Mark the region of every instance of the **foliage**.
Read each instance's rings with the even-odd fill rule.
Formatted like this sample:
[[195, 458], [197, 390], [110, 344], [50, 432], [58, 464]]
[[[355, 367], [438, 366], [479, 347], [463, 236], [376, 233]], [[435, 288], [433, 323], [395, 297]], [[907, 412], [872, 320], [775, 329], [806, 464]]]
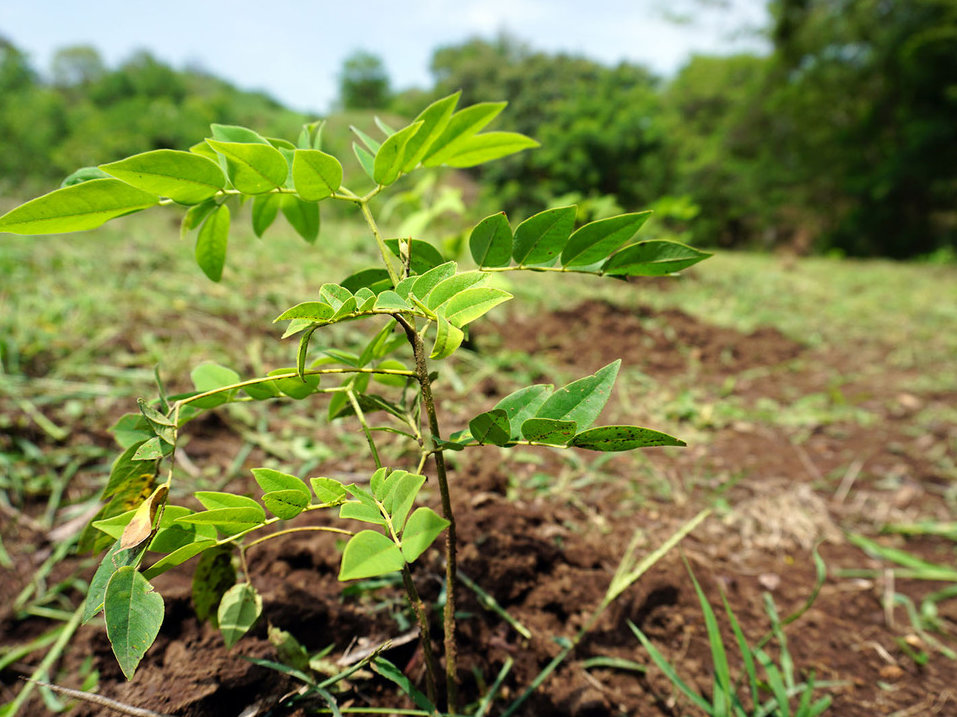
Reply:
[[[274, 321], [288, 322], [284, 337], [299, 336], [295, 365], [245, 379], [228, 367], [204, 362], [191, 372], [194, 391], [167, 397], [161, 384], [154, 401], [138, 400], [138, 411], [124, 416], [114, 428], [122, 449], [102, 494], [103, 506], [81, 539], [81, 547], [108, 551], [91, 583], [83, 620], [104, 612], [107, 633], [124, 674], [130, 679], [163, 622], [164, 603], [149, 581], [199, 555], [193, 594], [202, 614], [214, 615], [227, 647], [233, 645], [257, 621], [263, 606], [246, 567], [246, 551], [265, 541], [299, 531], [324, 530], [347, 536], [338, 578], [351, 581], [399, 572], [422, 634], [428, 703], [436, 705], [438, 668], [432, 653], [428, 612], [419, 597], [410, 567], [444, 531], [446, 538], [445, 665], [447, 702], [454, 711], [457, 685], [455, 628], [456, 538], [444, 453], [484, 446], [539, 445], [610, 452], [684, 443], [670, 435], [634, 425], [594, 425], [611, 394], [620, 361], [557, 389], [546, 384], [523, 387], [469, 422], [469, 429], [442, 439], [429, 360], [444, 360], [459, 350], [470, 324], [514, 296], [495, 284], [496, 274], [507, 271], [555, 272], [618, 277], [658, 276], [677, 272], [709, 256], [673, 240], [634, 241], [650, 212], [629, 213], [597, 220], [576, 228], [576, 207], [555, 207], [528, 217], [513, 229], [502, 212], [483, 219], [471, 231], [468, 248], [479, 269], [462, 269], [421, 238], [385, 238], [370, 207], [377, 196], [401, 177], [422, 167], [473, 167], [538, 145], [520, 132], [484, 131], [506, 103], [480, 102], [457, 110], [458, 93], [436, 100], [406, 126], [395, 131], [380, 119], [381, 140], [355, 128], [354, 152], [373, 189], [361, 196], [346, 185], [341, 161], [321, 148], [321, 123], [304, 124], [295, 142], [266, 136], [240, 125], [212, 124], [209, 137], [185, 151], [161, 148], [76, 172], [63, 187], [25, 203], [0, 217], [0, 230], [18, 234], [51, 234], [92, 229], [115, 218], [161, 205], [185, 207], [181, 232], [195, 241], [195, 261], [208, 278], [219, 282], [225, 269], [229, 236], [241, 203], [250, 202], [253, 231], [261, 237], [281, 212], [305, 242], [315, 243], [320, 232], [320, 203], [341, 202], [355, 206], [364, 218], [382, 263], [320, 286], [316, 294], [282, 312]], [[260, 490], [257, 498], [221, 491], [195, 491], [201, 511], [170, 503], [177, 446], [190, 421], [230, 403], [306, 399], [318, 393], [329, 397], [329, 420], [354, 417], [366, 441], [374, 467], [367, 485], [347, 484], [325, 476], [300, 477], [263, 466], [252, 471]], [[354, 321], [373, 323], [356, 351], [326, 348], [310, 361], [311, 341], [331, 325]], [[359, 532], [322, 525], [263, 530], [313, 511], [336, 511], [339, 518], [366, 524]], [[375, 437], [383, 430], [406, 438], [413, 449], [414, 464], [394, 469], [381, 453]], [[415, 504], [430, 461], [434, 465], [443, 513]], [[648, 568], [631, 557], [608, 597], [609, 601]], [[143, 78], [163, 70], [142, 57]], [[237, 576], [227, 555], [237, 550], [242, 574]], [[673, 538], [669, 547], [702, 519], [704, 513]]]

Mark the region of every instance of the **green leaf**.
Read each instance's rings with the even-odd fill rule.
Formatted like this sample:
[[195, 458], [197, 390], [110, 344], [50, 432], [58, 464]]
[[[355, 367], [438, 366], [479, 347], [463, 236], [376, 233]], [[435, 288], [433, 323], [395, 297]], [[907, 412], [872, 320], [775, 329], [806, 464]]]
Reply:
[[604, 260], [626, 242], [632, 238], [653, 213], [649, 211], [620, 215], [592, 222], [576, 230], [571, 236], [561, 255], [561, 265], [570, 267], [590, 265]]
[[[239, 374], [231, 369], [214, 363], [205, 363], [195, 367], [191, 373], [191, 379], [197, 392], [202, 393], [218, 389], [241, 382]], [[191, 402], [192, 405], [198, 408], [211, 408], [227, 402], [235, 394], [235, 390], [224, 392]]]
[[297, 491], [306, 495], [308, 500], [309, 489], [306, 483], [301, 479], [293, 475], [267, 468], [254, 468], [251, 471], [257, 483], [264, 492], [284, 490], [290, 490]]
[[457, 265], [455, 261], [450, 261], [435, 267], [416, 277], [411, 290], [411, 294], [420, 299], [424, 299], [431, 290], [440, 282], [453, 276], [456, 272]]
[[301, 303], [285, 311], [272, 321], [276, 322], [294, 319], [299, 319], [317, 322], [326, 322], [334, 316], [337, 311], [328, 303], [312, 301]]
[[233, 564], [233, 548], [227, 544], [204, 552], [197, 564], [193, 575], [191, 597], [197, 618], [201, 621], [209, 620], [214, 627], [218, 626], [217, 612], [223, 597], [236, 583], [236, 570]]
[[309, 493], [303, 493], [297, 490], [278, 490], [265, 493], [262, 497], [264, 505], [277, 517], [283, 520], [288, 520], [296, 517], [307, 507], [310, 501]]
[[[408, 381], [412, 380], [409, 376], [390, 374], [375, 374], [371, 378], [378, 383], [399, 388], [404, 387]], [[393, 359], [387, 359], [379, 363], [374, 367], [378, 370], [410, 370], [407, 366], [399, 360]]]
[[195, 512], [186, 507], [173, 505], [166, 505], [155, 535], [149, 545], [148, 550], [152, 552], [169, 553], [202, 539], [216, 539], [216, 533], [214, 529], [208, 526], [199, 526], [177, 523], [177, 519]]
[[191, 207], [185, 212], [181, 224], [181, 229], [180, 233], [181, 239], [185, 239], [195, 229], [201, 225], [211, 212], [217, 208], [218, 204], [213, 200], [208, 200]]
[[425, 476], [404, 471], [395, 471], [392, 476], [383, 504], [391, 516], [394, 528], [397, 532], [401, 532], [415, 499], [425, 482]]
[[402, 171], [407, 173], [416, 167], [422, 160], [436, 139], [440, 136], [447, 126], [460, 96], [461, 91], [434, 102], [426, 108], [415, 118], [415, 122], [421, 122], [419, 129], [406, 145]]
[[356, 311], [360, 312], [371, 311], [376, 299], [376, 294], [367, 287], [360, 287], [355, 291], [356, 307]]
[[358, 128], [358, 127], [351, 125], [350, 129], [363, 143], [368, 150], [373, 154], [377, 153], [381, 147], [380, 143]]
[[395, 543], [381, 533], [370, 530], [363, 530], [352, 537], [345, 546], [338, 579], [342, 581], [374, 577], [401, 570], [405, 563], [401, 550]]
[[499, 212], [484, 219], [475, 226], [470, 234], [469, 245], [470, 253], [479, 267], [503, 267], [508, 265], [511, 259], [513, 238], [512, 231], [504, 212]]
[[537, 413], [535, 417], [575, 421], [579, 428], [584, 429], [592, 425], [609, 399], [621, 362], [620, 358], [591, 375], [573, 382], [557, 390], [546, 400]]
[[0, 231], [23, 235], [50, 234], [89, 230], [100, 226], [111, 219], [156, 205], [159, 199], [156, 195], [137, 189], [117, 179], [95, 179], [75, 185], [56, 190], [27, 202], [0, 217]]
[[374, 156], [365, 148], [354, 142], [353, 145], [353, 149], [360, 166], [365, 174], [374, 181]]
[[337, 158], [318, 150], [308, 149], [296, 149], [292, 165], [293, 179], [297, 193], [305, 201], [317, 201], [330, 196], [340, 188], [343, 177], [343, 168]]
[[164, 617], [164, 603], [162, 597], [154, 591], [152, 586], [133, 566], [125, 566], [118, 569], [107, 584], [104, 607], [107, 634], [120, 667], [127, 679], [132, 679], [138, 664], [157, 636]]
[[213, 139], [225, 142], [270, 144], [267, 139], [253, 130], [242, 126], [213, 123], [210, 128]]
[[565, 446], [572, 440], [576, 433], [577, 425], [574, 420], [559, 420], [548, 418], [533, 417], [521, 423], [521, 433], [526, 440], [533, 442], [559, 446]]
[[510, 293], [500, 289], [489, 287], [473, 287], [465, 290], [455, 295], [442, 306], [442, 313], [452, 325], [460, 328], [480, 317], [496, 306], [513, 298]]
[[[370, 488], [374, 497], [380, 500], [385, 496], [382, 492], [382, 488], [389, 474], [389, 469], [386, 467], [379, 467], [372, 475], [369, 482]], [[399, 472], [396, 471], [392, 473], [398, 477]]]
[[[320, 377], [317, 373], [311, 375], [307, 375], [302, 378], [296, 375], [276, 379], [276, 386], [280, 392], [296, 400], [300, 400], [316, 392], [320, 383]], [[268, 372], [267, 376], [272, 376], [298, 372], [296, 368], [281, 368]]]
[[319, 296], [323, 299], [337, 310], [346, 302], [354, 296], [348, 289], [333, 283], [325, 283], [320, 287]]
[[218, 617], [219, 627], [222, 634], [227, 648], [231, 648], [255, 623], [262, 611], [262, 598], [249, 583], [239, 583], [228, 590], [223, 596], [218, 609]]
[[367, 288], [376, 293], [385, 289], [392, 287], [388, 271], [383, 268], [369, 268], [355, 273], [343, 280], [340, 285], [352, 292], [356, 292], [361, 288]]
[[206, 139], [209, 145], [226, 159], [228, 176], [234, 187], [245, 194], [261, 194], [283, 186], [289, 171], [286, 159], [280, 151], [268, 144], [217, 141], [212, 139]]
[[376, 311], [401, 312], [410, 310], [411, 306], [397, 294], [393, 291], [387, 290], [379, 294], [372, 309]]
[[316, 203], [304, 201], [298, 197], [290, 194], [283, 194], [280, 201], [280, 208], [289, 223], [304, 240], [309, 243], [314, 243], [318, 237], [320, 229], [320, 221], [319, 208]]
[[526, 219], [515, 229], [513, 249], [513, 259], [520, 265], [533, 265], [549, 263], [560, 255], [571, 235], [577, 213], [576, 206], [565, 206], [546, 210]]
[[410, 516], [401, 537], [401, 551], [406, 561], [412, 563], [420, 556], [449, 525], [449, 521], [441, 517], [433, 510], [427, 507], [420, 507]]
[[199, 266], [209, 279], [216, 282], [220, 281], [225, 263], [231, 215], [227, 205], [222, 204], [206, 218], [201, 227], [198, 235], [195, 250], [195, 257]]
[[208, 491], [198, 491], [193, 494], [199, 502], [207, 509], [232, 508], [249, 508], [262, 510], [258, 503], [253, 499], [249, 497], [226, 492]]
[[141, 444], [134, 454], [131, 460], [138, 461], [142, 461], [155, 460], [161, 458], [165, 455], [164, 450], [164, 444], [158, 436], [154, 436]]
[[610, 257], [601, 267], [601, 273], [616, 276], [662, 276], [683, 270], [709, 257], [711, 253], [703, 252], [681, 243], [662, 240], [651, 240], [638, 243], [627, 247]]
[[401, 174], [405, 159], [405, 147], [422, 125], [422, 122], [415, 122], [401, 130], [392, 134], [384, 141], [375, 154], [373, 169], [373, 179], [378, 185], [386, 186], [395, 182]]
[[281, 395], [275, 381], [265, 381], [260, 383], [244, 386], [242, 390], [249, 396], [255, 400], [266, 400], [277, 397]]
[[412, 682], [406, 675], [393, 664], [381, 656], [377, 656], [372, 659], [371, 665], [374, 671], [397, 685], [404, 693], [408, 695], [422, 712], [429, 715], [439, 714], [439, 710], [429, 700]]
[[464, 339], [464, 333], [461, 329], [454, 326], [442, 315], [436, 316], [436, 338], [429, 358], [437, 360], [446, 358], [454, 353], [460, 346]]
[[572, 446], [596, 451], [611, 452], [630, 450], [637, 448], [660, 446], [686, 446], [684, 442], [672, 436], [653, 430], [636, 426], [618, 425], [611, 425], [592, 428], [577, 434], [571, 442]]
[[[446, 263], [446, 259], [442, 255], [432, 244], [423, 240], [412, 239], [410, 243], [410, 269], [413, 274], [423, 274], [440, 265]], [[393, 238], [385, 241], [386, 245], [394, 255], [401, 257], [399, 239]]]
[[451, 298], [469, 288], [480, 285], [488, 280], [490, 276], [488, 273], [479, 271], [470, 271], [456, 274], [438, 283], [425, 297], [425, 302], [428, 308], [434, 311]]
[[447, 125], [441, 134], [430, 146], [423, 159], [423, 164], [428, 167], [438, 166], [444, 163], [466, 145], [469, 139], [476, 134], [495, 118], [506, 106], [506, 102], [480, 103], [464, 108], [452, 115]]
[[169, 149], [160, 149], [140, 154], [112, 163], [100, 165], [100, 169], [136, 188], [154, 194], [167, 197], [183, 204], [197, 204], [213, 196], [225, 187], [226, 179], [218, 165], [206, 158], [193, 153]]
[[204, 140], [190, 147], [188, 151], [192, 153], [210, 160], [222, 166], [223, 162], [219, 154], [217, 154]]
[[178, 518], [178, 522], [208, 525], [212, 525], [224, 535], [232, 535], [263, 524], [265, 520], [265, 513], [262, 507], [257, 505], [257, 509], [242, 507], [219, 508], [196, 513]]
[[511, 439], [511, 428], [506, 411], [499, 409], [495, 409], [478, 415], [469, 422], [469, 431], [474, 439], [482, 444], [490, 444], [502, 446], [508, 443]]
[[349, 501], [341, 504], [340, 509], [339, 517], [343, 519], [351, 519], [382, 526], [388, 525], [385, 519], [381, 514], [381, 512], [377, 507], [369, 505], [361, 501]]
[[261, 238], [266, 230], [270, 227], [277, 217], [280, 205], [281, 196], [277, 194], [263, 194], [255, 197], [252, 206], [252, 224], [254, 232], [257, 237]]
[[325, 477], [311, 477], [310, 481], [313, 491], [318, 499], [322, 503], [335, 503], [344, 498], [347, 494], [344, 485], [340, 482], [331, 478]]
[[[151, 579], [176, 566], [217, 545], [217, 540], [209, 538], [203, 538], [192, 543], [182, 546], [159, 560], [143, 572], [145, 578]], [[204, 528], [210, 526], [197, 526], [197, 533]]]
[[136, 509], [132, 509], [121, 514], [104, 519], [92, 521], [91, 525], [98, 530], [108, 535], [115, 540], [119, 540], [126, 526], [132, 519], [136, 512]]
[[511, 427], [511, 439], [516, 441], [521, 435], [521, 426], [527, 420], [535, 416], [555, 388], [551, 385], [538, 384], [520, 389], [502, 399], [492, 410], [504, 410]]
[[714, 714], [713, 706], [706, 701], [697, 691], [682, 680], [672, 665], [649, 640], [632, 622], [628, 620], [628, 626], [639, 640], [653, 661], [671, 682], [693, 703], [709, 716]]
[[115, 573], [119, 568], [127, 566], [137, 566], [147, 547], [141, 545], [131, 549], [123, 549], [118, 538], [111, 548], [106, 554], [97, 569], [90, 583], [86, 597], [84, 614], [82, 619], [85, 624], [103, 609], [106, 592], [108, 584]]
[[498, 131], [474, 135], [456, 146], [455, 153], [445, 159], [444, 164], [456, 168], [468, 168], [531, 148], [538, 147], [539, 142], [519, 133]]

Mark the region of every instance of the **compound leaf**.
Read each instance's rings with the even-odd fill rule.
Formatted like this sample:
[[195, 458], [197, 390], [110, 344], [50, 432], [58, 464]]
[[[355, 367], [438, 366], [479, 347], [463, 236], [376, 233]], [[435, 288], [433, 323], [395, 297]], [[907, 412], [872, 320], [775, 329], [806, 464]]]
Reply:
[[601, 273], [616, 276], [662, 276], [683, 270], [709, 257], [711, 253], [703, 252], [681, 243], [663, 240], [649, 240], [626, 247], [609, 258], [601, 267]]
[[569, 239], [561, 255], [561, 265], [570, 267], [590, 265], [605, 259], [633, 236], [646, 222], [653, 212], [647, 211], [625, 214], [595, 221], [585, 225], [574, 232]]
[[179, 203], [191, 205], [199, 203], [214, 195], [225, 187], [226, 179], [221, 169], [215, 162], [193, 153], [169, 149], [160, 149], [138, 154], [116, 162], [100, 165], [100, 169], [134, 187], [152, 194], [168, 197]]
[[364, 147], [353, 141], [353, 149], [361, 168], [368, 177], [374, 181], [374, 156]]
[[685, 446], [685, 442], [672, 436], [653, 430], [636, 426], [618, 425], [593, 427], [578, 434], [572, 440], [571, 445], [576, 447], [603, 452], [613, 452], [630, 450], [638, 448], [660, 446]]
[[383, 503], [391, 516], [394, 528], [397, 532], [401, 531], [410, 510], [425, 481], [425, 476], [418, 474], [414, 474], [403, 471], [396, 471], [397, 474], [390, 484]]
[[401, 537], [401, 552], [407, 562], [414, 562], [434, 541], [449, 525], [449, 521], [443, 518], [430, 508], [423, 506], [415, 510], [409, 518]]
[[330, 304], [323, 302], [312, 301], [301, 303], [285, 311], [275, 319], [273, 323], [285, 320], [297, 319], [318, 322], [325, 322], [331, 319], [335, 315], [336, 311]]
[[428, 308], [433, 311], [457, 294], [469, 288], [487, 281], [490, 275], [486, 272], [476, 271], [470, 271], [455, 274], [447, 279], [439, 282], [426, 296], [425, 301]]
[[410, 294], [422, 301], [432, 289], [440, 282], [451, 277], [456, 273], [457, 263], [452, 260], [443, 264], [438, 265], [424, 273], [415, 277], [415, 281], [412, 285]]
[[242, 126], [213, 123], [210, 128], [213, 139], [224, 142], [269, 144], [267, 139], [253, 130]]
[[[409, 253], [410, 257], [409, 268], [413, 274], [423, 274], [440, 265], [446, 263], [446, 259], [442, 255], [433, 245], [424, 240], [412, 239], [409, 243]], [[398, 237], [384, 241], [392, 253], [401, 258], [400, 244]]]
[[[201, 538], [192, 543], [180, 547], [157, 561], [147, 569], [143, 571], [144, 577], [151, 579], [176, 566], [217, 545], [217, 540], [210, 538]], [[210, 526], [197, 526], [197, 534], [204, 528]]]
[[[219, 389], [239, 383], [241, 379], [238, 373], [226, 367], [211, 362], [207, 362], [194, 368], [190, 375], [194, 386], [197, 392], [202, 393]], [[235, 393], [235, 389], [215, 394], [204, 398], [191, 401], [191, 405], [200, 408], [211, 408], [227, 402]]]
[[222, 545], [214, 549], [205, 551], [197, 563], [193, 576], [191, 596], [197, 618], [203, 621], [210, 620], [214, 627], [218, 626], [217, 615], [218, 608], [226, 592], [236, 584], [236, 570], [233, 564], [233, 548], [228, 545]]
[[0, 217], [0, 231], [23, 235], [63, 233], [93, 229], [114, 218], [156, 205], [159, 200], [158, 196], [133, 187], [117, 179], [95, 179], [56, 190], [23, 204]]
[[575, 206], [564, 206], [545, 210], [526, 219], [515, 230], [512, 253], [515, 263], [532, 265], [548, 263], [561, 254], [572, 232], [577, 212]]
[[330, 196], [340, 188], [343, 177], [343, 169], [341, 163], [333, 156], [314, 149], [296, 149], [294, 155], [292, 166], [293, 179], [297, 193], [305, 201], [317, 201]]
[[347, 495], [347, 491], [342, 483], [334, 479], [326, 477], [311, 477], [310, 481], [313, 491], [318, 499], [322, 503], [335, 503], [341, 500]]
[[402, 569], [406, 561], [398, 545], [381, 533], [370, 530], [362, 530], [349, 540], [344, 549], [338, 579], [343, 581], [380, 576]]
[[306, 375], [301, 378], [297, 375], [287, 375], [297, 373], [297, 367], [276, 369], [267, 373], [268, 376], [285, 375], [283, 378], [277, 378], [275, 384], [279, 391], [293, 399], [300, 400], [314, 393], [318, 389], [321, 377], [317, 374]]
[[262, 612], [262, 598], [249, 583], [239, 583], [228, 590], [223, 596], [220, 602], [217, 614], [220, 630], [227, 648], [231, 648], [254, 624]]

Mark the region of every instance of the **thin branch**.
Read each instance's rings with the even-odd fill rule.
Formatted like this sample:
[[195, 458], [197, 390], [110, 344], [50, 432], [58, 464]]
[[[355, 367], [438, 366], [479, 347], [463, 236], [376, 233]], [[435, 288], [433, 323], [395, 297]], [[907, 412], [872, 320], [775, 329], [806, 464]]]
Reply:
[[161, 713], [148, 709], [136, 707], [122, 703], [116, 700], [104, 697], [96, 694], [64, 687], [37, 679], [31, 679], [26, 681], [48, 688], [57, 693], [85, 702], [103, 707], [117, 712], [135, 717], [175, 717], [165, 713]]

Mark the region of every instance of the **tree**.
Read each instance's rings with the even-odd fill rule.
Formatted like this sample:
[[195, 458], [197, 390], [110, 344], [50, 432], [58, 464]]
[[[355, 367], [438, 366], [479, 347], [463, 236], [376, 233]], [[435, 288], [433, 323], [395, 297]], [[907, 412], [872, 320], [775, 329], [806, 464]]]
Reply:
[[54, 84], [59, 87], [66, 88], [86, 87], [102, 78], [106, 73], [106, 68], [99, 53], [95, 48], [85, 45], [80, 45], [60, 49], [55, 53], [51, 65], [51, 71]]
[[347, 57], [339, 77], [339, 104], [346, 109], [382, 109], [388, 106], [391, 96], [390, 81], [383, 62], [379, 56], [365, 51], [359, 50]]

